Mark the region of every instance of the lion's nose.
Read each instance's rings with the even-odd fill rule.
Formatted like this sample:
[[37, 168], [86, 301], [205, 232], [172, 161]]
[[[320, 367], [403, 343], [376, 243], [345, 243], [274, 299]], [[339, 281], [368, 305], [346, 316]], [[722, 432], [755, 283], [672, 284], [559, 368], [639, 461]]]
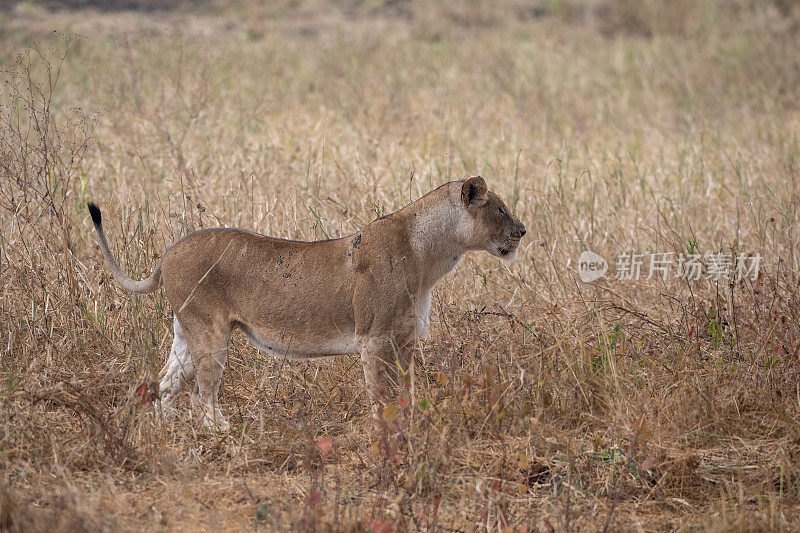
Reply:
[[524, 236], [526, 234], [526, 230], [524, 226], [521, 229], [521, 233], [520, 231], [521, 236]]

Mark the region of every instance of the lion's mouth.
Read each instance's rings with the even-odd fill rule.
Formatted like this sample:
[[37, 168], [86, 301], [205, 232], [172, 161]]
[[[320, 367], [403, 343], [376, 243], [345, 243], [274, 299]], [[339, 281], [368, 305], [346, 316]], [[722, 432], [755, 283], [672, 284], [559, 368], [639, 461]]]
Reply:
[[495, 243], [495, 247], [499, 256], [504, 259], [512, 259], [516, 254], [519, 242], [515, 243], [509, 243], [499, 244]]

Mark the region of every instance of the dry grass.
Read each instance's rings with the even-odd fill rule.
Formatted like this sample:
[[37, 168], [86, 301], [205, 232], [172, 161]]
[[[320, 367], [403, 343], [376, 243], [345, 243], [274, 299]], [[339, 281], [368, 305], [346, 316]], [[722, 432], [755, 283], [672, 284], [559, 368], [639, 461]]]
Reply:
[[[800, 14], [791, 2], [508, 1], [500, 9], [469, 1], [450, 4], [407, 2], [214, 3], [138, 12], [57, 1], [17, 3], [0, 12], [2, 78], [0, 168], [0, 530], [230, 529], [399, 530], [796, 530], [800, 525], [800, 307], [798, 303], [798, 176], [800, 165]], [[386, 433], [371, 430], [357, 357], [307, 365], [266, 358], [236, 338], [223, 384], [223, 407], [235, 428], [223, 436], [200, 429], [190, 416], [165, 423], [134, 392], [157, 375], [171, 341], [171, 314], [162, 295], [132, 298], [113, 285], [103, 267], [84, 208], [90, 198], [104, 207], [112, 245], [130, 273], [144, 274], [165, 246], [192, 229], [220, 225], [248, 227], [272, 235], [311, 239], [347, 234], [445, 181], [480, 172], [529, 228], [518, 260], [510, 265], [476, 253], [441, 284], [434, 298], [432, 331], [420, 347], [413, 396], [402, 401]], [[766, 276], [754, 283], [605, 280], [583, 285], [572, 267], [581, 250], [591, 249], [611, 258], [625, 251], [686, 253], [692, 242], [702, 252], [762, 253]]]

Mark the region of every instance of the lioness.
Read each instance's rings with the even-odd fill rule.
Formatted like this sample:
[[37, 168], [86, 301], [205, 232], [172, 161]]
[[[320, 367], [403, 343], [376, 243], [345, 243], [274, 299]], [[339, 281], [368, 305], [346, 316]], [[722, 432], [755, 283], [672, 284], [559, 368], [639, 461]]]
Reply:
[[155, 291], [161, 282], [174, 312], [174, 340], [168, 360], [161, 373], [162, 406], [169, 409], [185, 381], [195, 378], [206, 425], [220, 429], [229, 427], [218, 406], [218, 392], [233, 328], [239, 328], [258, 349], [283, 357], [301, 359], [360, 352], [368, 395], [375, 417], [387, 394], [387, 385], [397, 385], [402, 372], [408, 371], [412, 343], [427, 331], [433, 285], [454, 268], [467, 250], [482, 250], [509, 260], [513, 258], [526, 229], [479, 176], [443, 185], [395, 213], [377, 219], [355, 234], [337, 239], [309, 242], [278, 239], [239, 229], [207, 229], [193, 232], [168, 248], [148, 278], [137, 282], [128, 277], [110, 252], [102, 226], [101, 212], [93, 202], [88, 205], [103, 255], [116, 281], [127, 291], [141, 294]]

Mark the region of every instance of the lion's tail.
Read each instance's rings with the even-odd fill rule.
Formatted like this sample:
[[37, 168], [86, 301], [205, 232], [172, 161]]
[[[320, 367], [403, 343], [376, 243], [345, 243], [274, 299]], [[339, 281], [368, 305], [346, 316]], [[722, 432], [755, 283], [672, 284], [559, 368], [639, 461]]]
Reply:
[[97, 233], [99, 246], [104, 257], [116, 281], [125, 289], [133, 293], [144, 294], [152, 292], [156, 290], [160, 284], [161, 276], [161, 260], [159, 259], [155, 265], [154, 270], [148, 278], [140, 281], [136, 281], [130, 278], [122, 269], [120, 265], [113, 256], [109, 248], [102, 226], [102, 218], [100, 209], [93, 203], [88, 203], [88, 209]]

